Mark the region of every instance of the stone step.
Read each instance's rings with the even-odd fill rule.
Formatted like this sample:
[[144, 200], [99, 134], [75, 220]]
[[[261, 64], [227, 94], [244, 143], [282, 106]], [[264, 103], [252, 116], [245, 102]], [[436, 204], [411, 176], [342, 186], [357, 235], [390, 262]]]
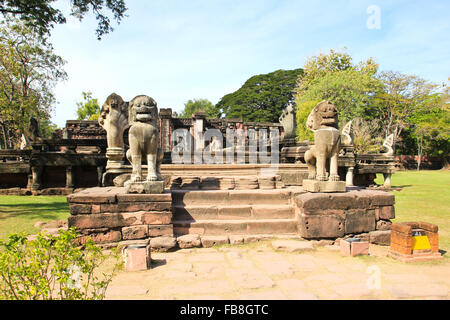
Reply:
[[187, 206], [178, 204], [174, 206], [172, 211], [174, 216], [174, 220], [202, 220], [206, 219], [211, 220], [216, 219], [220, 220], [249, 219], [287, 219], [295, 217], [295, 210], [293, 206], [289, 205], [232, 205], [234, 206], [226, 205], [191, 205]]
[[287, 205], [291, 203], [291, 191], [288, 189], [279, 189], [265, 190], [258, 189], [254, 190], [191, 190], [172, 190], [172, 203], [174, 206], [181, 205], [187, 206], [204, 204], [213, 205], [225, 205], [229, 206], [242, 205]]
[[179, 235], [191, 234], [206, 235], [231, 235], [260, 234], [297, 234], [297, 219], [261, 219], [257, 220], [243, 219], [238, 219], [236, 220], [199, 220], [195, 221], [189, 220], [177, 220], [173, 221], [173, 226], [174, 234]]

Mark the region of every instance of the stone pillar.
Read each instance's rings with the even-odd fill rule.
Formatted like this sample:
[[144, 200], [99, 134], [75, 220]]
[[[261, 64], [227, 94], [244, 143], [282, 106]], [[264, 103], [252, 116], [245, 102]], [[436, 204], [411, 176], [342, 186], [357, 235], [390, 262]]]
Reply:
[[353, 186], [354, 169], [354, 167], [348, 167], [346, 175], [346, 186]]
[[164, 109], [160, 109], [159, 115], [160, 119], [160, 138], [161, 148], [163, 152], [170, 152], [171, 150], [171, 135], [173, 130], [172, 129], [172, 110], [171, 108], [168, 108]]
[[197, 112], [193, 115], [194, 121], [193, 125], [194, 131], [194, 163], [198, 164], [202, 163], [202, 156], [204, 148], [203, 129], [204, 131], [204, 120], [206, 116], [205, 112], [199, 111], [201, 112]]
[[66, 188], [72, 188], [74, 187], [73, 178], [73, 167], [71, 166], [67, 166], [66, 169]]
[[108, 160], [106, 169], [121, 168], [123, 164], [124, 151], [124, 148], [120, 147], [108, 147], [106, 150], [106, 156]]
[[42, 182], [42, 173], [43, 167], [41, 166], [33, 166], [31, 167], [32, 173], [32, 180], [31, 189], [34, 190], [38, 190], [41, 188]]

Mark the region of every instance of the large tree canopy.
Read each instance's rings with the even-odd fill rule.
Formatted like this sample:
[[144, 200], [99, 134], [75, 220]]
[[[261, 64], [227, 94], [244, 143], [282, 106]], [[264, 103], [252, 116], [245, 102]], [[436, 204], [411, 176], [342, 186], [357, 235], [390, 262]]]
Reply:
[[[42, 36], [49, 34], [55, 24], [62, 24], [66, 23], [66, 18], [60, 10], [53, 7], [54, 0], [0, 0], [0, 12], [5, 16], [13, 15], [25, 22], [27, 26], [32, 27]], [[77, 18], [81, 21], [85, 15], [91, 11], [95, 16], [98, 22], [96, 34], [99, 41], [103, 35], [107, 34], [113, 30], [110, 19], [107, 14], [108, 9], [112, 14], [118, 24], [125, 15], [126, 8], [124, 0], [70, 0], [71, 8], [71, 15]]]
[[234, 92], [226, 95], [216, 104], [215, 109], [217, 114], [227, 118], [239, 118], [245, 121], [272, 122], [277, 122], [282, 111], [289, 103], [293, 102], [293, 95], [297, 77], [303, 73], [303, 69], [296, 69], [292, 70], [279, 70], [266, 74], [258, 75], [254, 76], [247, 80], [241, 88]]
[[62, 68], [65, 62], [62, 58], [54, 54], [52, 46], [44, 41], [42, 37], [17, 19], [8, 18], [0, 24], [0, 137], [3, 142], [2, 145], [11, 149], [17, 142], [20, 135], [26, 131], [31, 117], [35, 117], [41, 123], [50, 118], [50, 113], [55, 100], [53, 93], [54, 86], [58, 81], [66, 79], [67, 75]]

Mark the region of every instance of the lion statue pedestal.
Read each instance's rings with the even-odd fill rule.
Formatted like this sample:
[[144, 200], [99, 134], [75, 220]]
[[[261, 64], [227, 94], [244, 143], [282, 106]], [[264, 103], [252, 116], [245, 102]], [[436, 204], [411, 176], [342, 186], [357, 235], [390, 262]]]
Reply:
[[311, 192], [346, 192], [346, 185], [345, 181], [341, 181], [338, 172], [338, 159], [340, 144], [340, 133], [338, 129], [338, 120], [337, 111], [334, 105], [327, 101], [322, 101], [312, 110], [307, 120], [307, 128], [314, 132], [314, 140], [315, 144], [305, 153], [305, 160], [309, 170], [308, 179], [303, 180], [303, 190]]

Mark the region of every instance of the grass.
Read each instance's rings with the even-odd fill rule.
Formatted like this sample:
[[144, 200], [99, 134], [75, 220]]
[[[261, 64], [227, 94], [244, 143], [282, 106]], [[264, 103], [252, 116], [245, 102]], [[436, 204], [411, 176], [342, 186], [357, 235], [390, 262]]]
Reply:
[[9, 233], [24, 232], [31, 234], [38, 232], [38, 228], [35, 228], [34, 225], [37, 221], [41, 221], [45, 222], [53, 220], [67, 219], [69, 215], [69, 207], [65, 196], [15, 196], [7, 195], [3, 196], [0, 196], [0, 239], [5, 240]]
[[[427, 171], [401, 171], [392, 175], [392, 187], [402, 187], [401, 191], [391, 191], [395, 196], [395, 212], [396, 218], [391, 221], [395, 222], [420, 221], [432, 223], [438, 225], [439, 229], [439, 235], [440, 249], [448, 252], [450, 249], [450, 171], [446, 170], [432, 170]], [[381, 185], [383, 181], [382, 175], [378, 175], [376, 182]]]

